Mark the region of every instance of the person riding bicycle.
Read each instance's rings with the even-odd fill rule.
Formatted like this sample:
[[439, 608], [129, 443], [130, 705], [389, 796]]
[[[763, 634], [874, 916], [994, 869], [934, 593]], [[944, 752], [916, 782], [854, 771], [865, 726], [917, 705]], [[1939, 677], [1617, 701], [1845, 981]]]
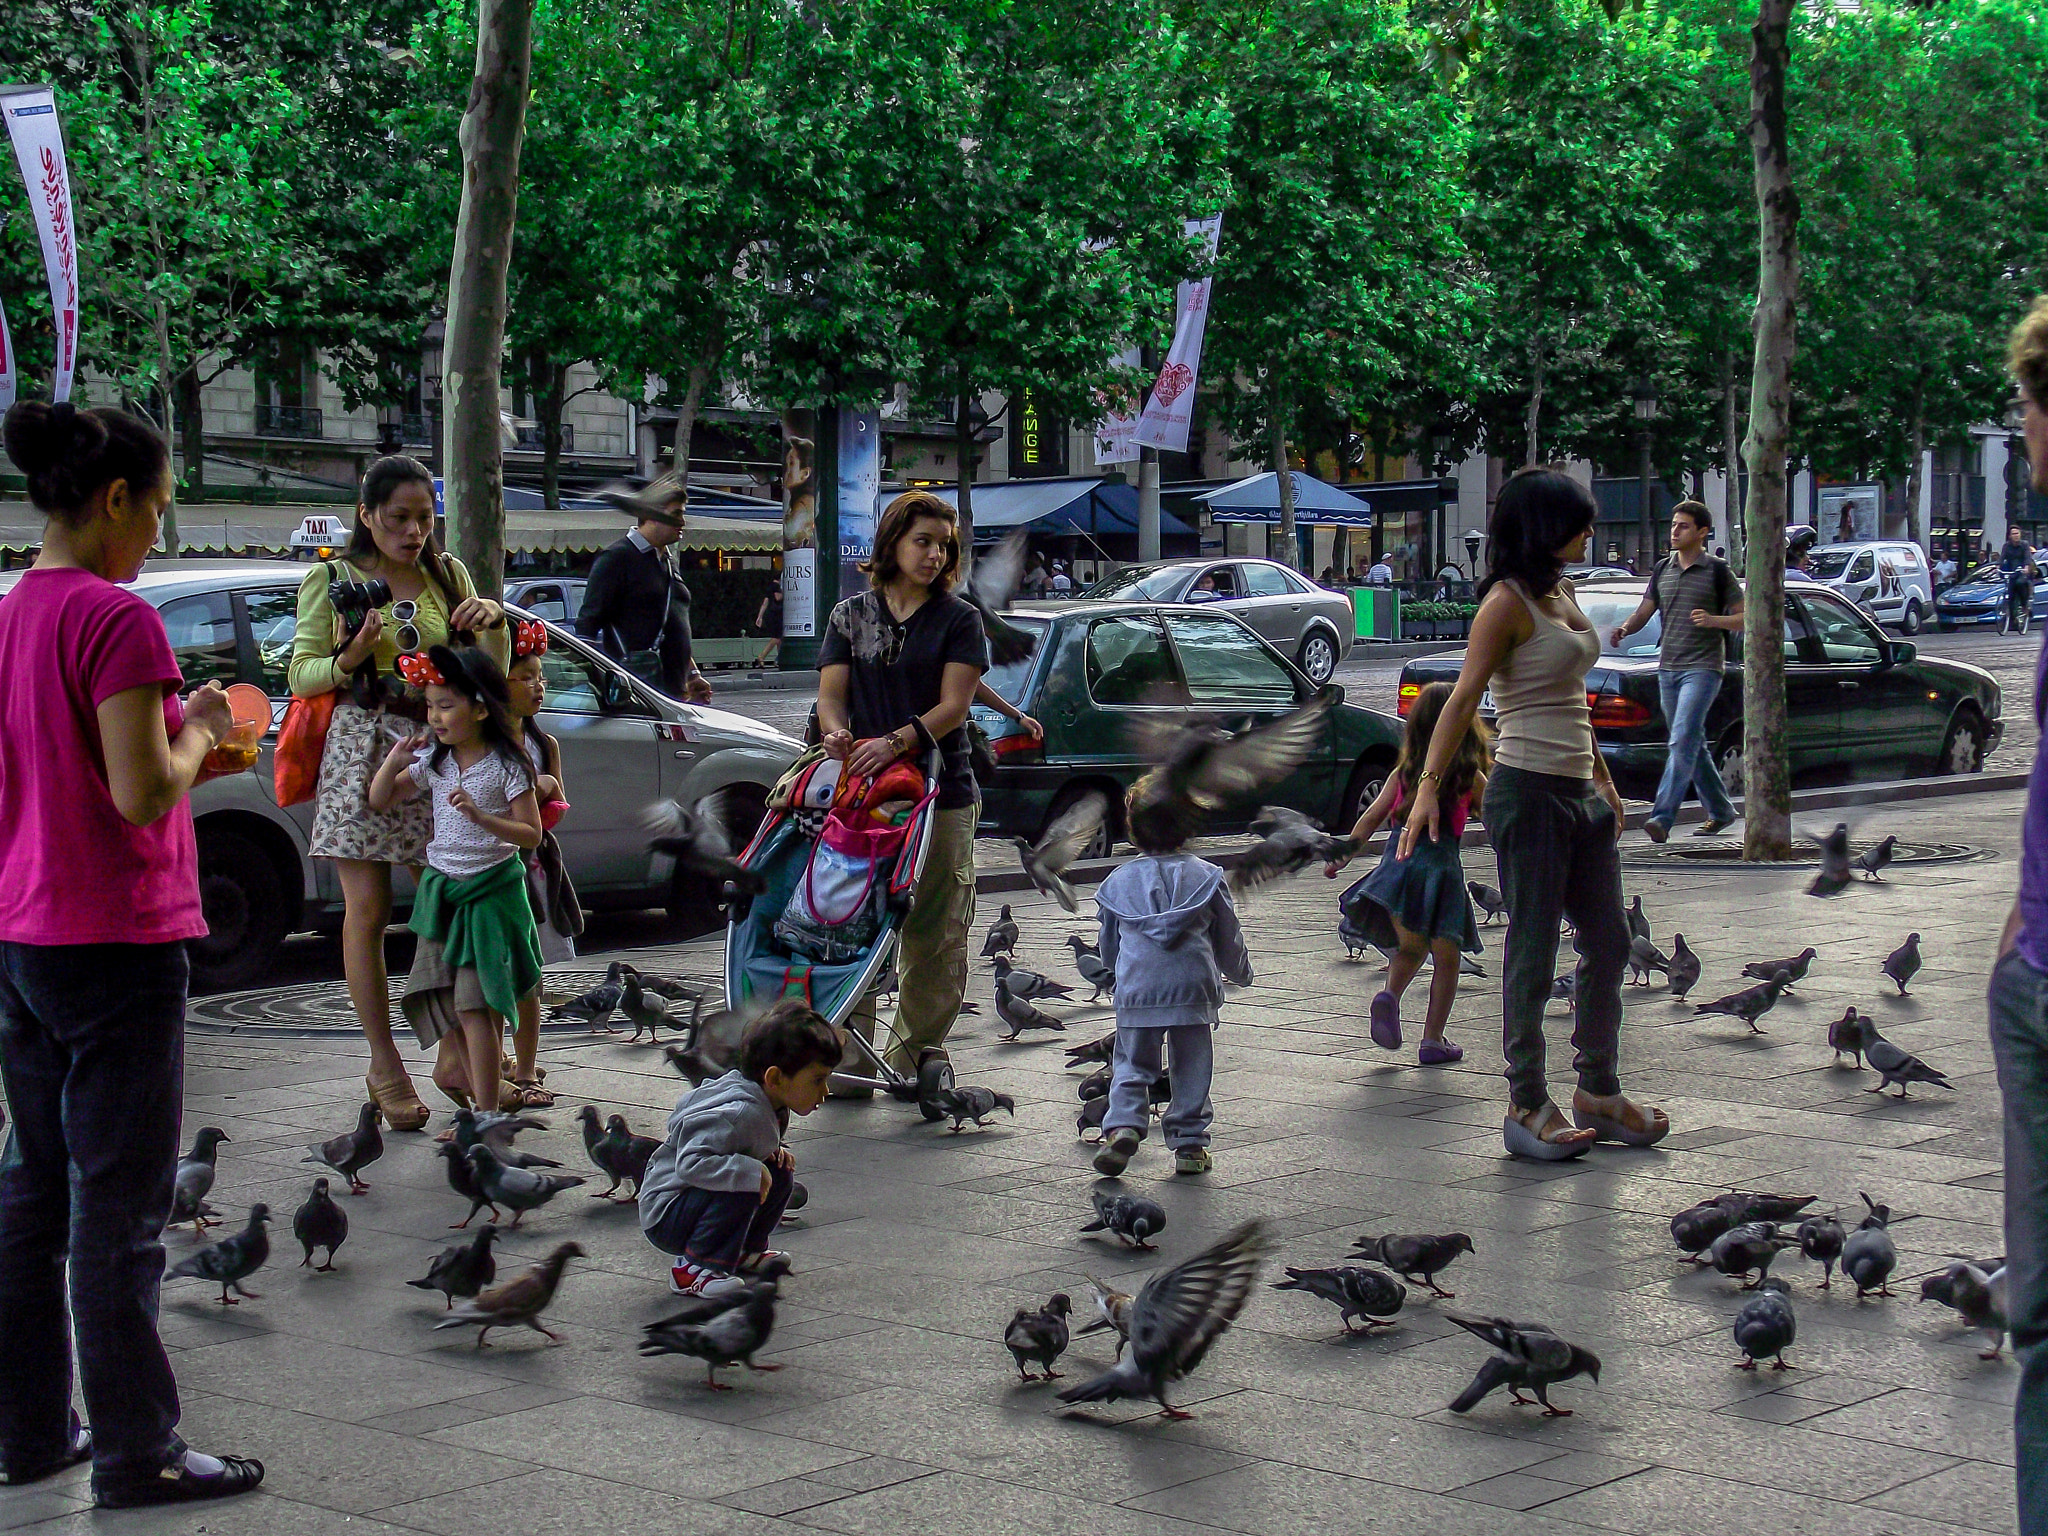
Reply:
[[2034, 581], [2039, 575], [2035, 549], [2026, 542], [2021, 528], [2016, 524], [2008, 527], [2007, 538], [1999, 553], [1999, 568], [2007, 578], [2007, 613], [2023, 627], [2030, 616]]

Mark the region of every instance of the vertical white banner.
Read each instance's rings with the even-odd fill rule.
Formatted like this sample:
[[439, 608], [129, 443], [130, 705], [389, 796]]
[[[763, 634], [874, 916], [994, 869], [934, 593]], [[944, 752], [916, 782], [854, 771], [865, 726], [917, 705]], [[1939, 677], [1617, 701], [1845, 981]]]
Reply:
[[[1207, 277], [1178, 285], [1175, 331], [1171, 348], [1133, 435], [1136, 444], [1179, 453], [1186, 450], [1213, 278]], [[1213, 260], [1220, 233], [1221, 213], [1210, 218], [1186, 221], [1186, 235], [1203, 242], [1207, 259]]]
[[4, 414], [14, 402], [17, 396], [17, 367], [5, 316], [4, 307], [0, 307], [0, 414]]
[[53, 91], [46, 87], [0, 89], [0, 116], [4, 116], [39, 233], [53, 307], [55, 346], [52, 401], [61, 402], [69, 399], [76, 364], [79, 320], [77, 243], [63, 142]]
[[[1137, 425], [1137, 417], [1110, 413], [1094, 427], [1095, 461], [1103, 466], [1135, 461], [1140, 457], [1139, 449], [1134, 437]], [[1142, 362], [1141, 350], [1134, 346], [1122, 349], [1113, 360], [1120, 365], [1135, 370]]]

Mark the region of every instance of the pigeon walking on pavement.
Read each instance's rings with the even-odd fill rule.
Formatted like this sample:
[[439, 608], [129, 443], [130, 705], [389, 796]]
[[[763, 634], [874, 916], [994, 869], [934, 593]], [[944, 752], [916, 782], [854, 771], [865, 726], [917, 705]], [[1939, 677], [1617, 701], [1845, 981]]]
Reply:
[[1652, 942], [1640, 937], [1632, 938], [1627, 962], [1631, 984], [1650, 985], [1650, 977], [1657, 972], [1669, 973], [1670, 959], [1660, 952]]
[[1789, 982], [1788, 974], [1781, 970], [1770, 980], [1704, 1004], [1695, 1005], [1695, 1015], [1722, 1015], [1740, 1019], [1748, 1024], [1753, 1032], [1762, 1033], [1758, 1020], [1775, 1006]]
[[1054, 896], [1068, 913], [1079, 913], [1079, 900], [1065, 873], [1102, 830], [1109, 809], [1107, 797], [1098, 791], [1087, 791], [1053, 820], [1036, 843], [1022, 837], [1013, 837], [1024, 872], [1038, 891]]
[[1881, 882], [1881, 871], [1893, 861], [1897, 840], [1896, 835], [1888, 835], [1877, 844], [1857, 856], [1853, 862], [1854, 867], [1863, 873], [1868, 880]]
[[1068, 934], [1065, 941], [1073, 950], [1076, 969], [1084, 982], [1094, 989], [1090, 1002], [1099, 1002], [1104, 993], [1113, 993], [1115, 986], [1114, 971], [1104, 963], [1098, 950], [1079, 935]]
[[1527, 1404], [1521, 1392], [1529, 1390], [1542, 1405], [1546, 1417], [1569, 1416], [1573, 1410], [1554, 1407], [1546, 1396], [1550, 1385], [1584, 1374], [1597, 1385], [1602, 1363], [1589, 1351], [1562, 1339], [1547, 1327], [1539, 1324], [1519, 1324], [1505, 1318], [1479, 1318], [1448, 1311], [1443, 1315], [1497, 1351], [1481, 1367], [1471, 1384], [1449, 1406], [1451, 1412], [1468, 1413], [1493, 1391], [1505, 1386], [1515, 1404]]
[[218, 1215], [205, 1201], [216, 1179], [218, 1145], [231, 1140], [221, 1128], [208, 1126], [196, 1131], [191, 1149], [176, 1167], [172, 1208], [166, 1225], [175, 1225], [191, 1221], [197, 1236], [204, 1228], [220, 1224], [212, 1218]]
[[1683, 934], [1674, 932], [1672, 948], [1666, 973], [1669, 993], [1675, 999], [1683, 1000], [1698, 982], [1702, 972], [1702, 963], [1698, 955], [1688, 947]]
[[1435, 1276], [1447, 1268], [1461, 1254], [1476, 1252], [1470, 1235], [1459, 1232], [1438, 1235], [1412, 1234], [1390, 1234], [1375, 1238], [1361, 1237], [1354, 1242], [1352, 1258], [1376, 1262], [1409, 1282], [1424, 1284], [1436, 1297], [1450, 1299], [1456, 1295], [1437, 1286]]
[[450, 1224], [450, 1230], [459, 1230], [467, 1227], [479, 1210], [490, 1207], [493, 1223], [500, 1217], [497, 1205], [486, 1195], [479, 1184], [473, 1167], [466, 1155], [453, 1141], [436, 1144], [434, 1151], [445, 1161], [448, 1183], [455, 1193], [471, 1202], [469, 1210], [462, 1222]]
[[1482, 914], [1482, 924], [1508, 916], [1506, 898], [1501, 891], [1482, 882], [1467, 881], [1467, 891], [1474, 905]]
[[488, 1144], [480, 1143], [471, 1148], [467, 1155], [475, 1175], [477, 1188], [494, 1205], [503, 1205], [513, 1210], [514, 1216], [509, 1228], [517, 1229], [524, 1214], [545, 1204], [566, 1189], [578, 1187], [588, 1182], [583, 1176], [542, 1173], [503, 1165]]
[[1781, 970], [1789, 977], [1787, 984], [1788, 990], [1806, 977], [1812, 961], [1817, 955], [1817, 950], [1809, 946], [1796, 955], [1783, 959], [1750, 963], [1744, 966], [1742, 976], [1769, 982]]
[[440, 1290], [444, 1295], [444, 1310], [452, 1309], [454, 1298], [473, 1298], [496, 1279], [496, 1264], [491, 1246], [502, 1230], [494, 1224], [487, 1224], [475, 1232], [469, 1242], [445, 1247], [431, 1263], [425, 1277], [405, 1282], [410, 1287], [428, 1290]]
[[1255, 1219], [1240, 1226], [1212, 1246], [1151, 1278], [1129, 1306], [1128, 1351], [1112, 1369], [1058, 1394], [1062, 1403], [1112, 1402], [1124, 1397], [1151, 1397], [1160, 1404], [1162, 1415], [1179, 1421], [1193, 1416], [1170, 1405], [1165, 1395], [1171, 1383], [1190, 1374], [1236, 1318], [1250, 1295], [1268, 1245], [1264, 1225]]
[[1064, 1022], [1038, 1008], [1030, 1000], [1014, 997], [1003, 978], [997, 978], [994, 995], [996, 1016], [1009, 1032], [997, 1038], [1011, 1042], [1017, 1041], [1024, 1029], [1039, 1029], [1064, 1032]]
[[1954, 1084], [1941, 1072], [1892, 1043], [1880, 1033], [1874, 1020], [1863, 1016], [1859, 1022], [1864, 1058], [1880, 1075], [1879, 1083], [1865, 1092], [1879, 1093], [1896, 1082], [1899, 1089], [1898, 1098], [1906, 1098], [1909, 1083], [1924, 1083], [1954, 1091]]
[[1914, 931], [1903, 944], [1887, 956], [1882, 966], [1883, 973], [1894, 982], [1900, 995], [1905, 995], [1910, 981], [1923, 966], [1919, 947], [1920, 935]]
[[1840, 1266], [1856, 1287], [1859, 1302], [1871, 1291], [1882, 1297], [1889, 1297], [1888, 1278], [1897, 1265], [1897, 1250], [1888, 1230], [1890, 1207], [1873, 1203], [1867, 1194], [1858, 1192], [1870, 1212], [1857, 1228], [1846, 1237]]
[[499, 1162], [509, 1167], [535, 1169], [561, 1167], [560, 1163], [541, 1155], [517, 1150], [513, 1143], [518, 1133], [528, 1130], [545, 1130], [547, 1123], [532, 1115], [510, 1112], [478, 1112], [464, 1105], [457, 1109], [453, 1117], [453, 1144], [464, 1153], [479, 1143], [488, 1145]]
[[1165, 1211], [1156, 1202], [1140, 1197], [1110, 1194], [1100, 1189], [1090, 1193], [1096, 1217], [1080, 1229], [1084, 1233], [1106, 1230], [1134, 1248], [1149, 1249], [1155, 1246], [1146, 1239], [1166, 1229]]
[[1626, 914], [1627, 926], [1632, 939], [1639, 938], [1650, 943], [1654, 938], [1650, 923], [1645, 913], [1641, 896], [1637, 895], [1632, 900]]
[[1714, 1241], [1709, 1250], [1709, 1261], [1717, 1271], [1732, 1278], [1740, 1278], [1755, 1272], [1757, 1279], [1744, 1282], [1743, 1290], [1756, 1290], [1768, 1276], [1769, 1269], [1780, 1251], [1797, 1246], [1797, 1239], [1781, 1236], [1774, 1222], [1752, 1221], [1735, 1226]]
[[561, 1342], [560, 1336], [545, 1328], [540, 1319], [554, 1297], [569, 1259], [585, 1255], [581, 1245], [572, 1241], [559, 1244], [546, 1258], [509, 1280], [485, 1290], [461, 1308], [451, 1310], [433, 1325], [436, 1330], [464, 1326], [479, 1326], [476, 1347], [487, 1348], [487, 1334], [497, 1327], [524, 1326], [543, 1334], [552, 1344]]
[[1304, 1291], [1337, 1305], [1340, 1310], [1342, 1324], [1346, 1335], [1358, 1332], [1352, 1325], [1353, 1317], [1365, 1317], [1365, 1329], [1390, 1325], [1405, 1300], [1407, 1288], [1383, 1270], [1348, 1265], [1334, 1268], [1285, 1268], [1286, 1279], [1273, 1284], [1272, 1289]]
[[1849, 856], [1849, 831], [1846, 823], [1838, 823], [1832, 831], [1819, 839], [1820, 868], [1807, 893], [1814, 896], [1832, 896], [1847, 888], [1851, 879], [1851, 868]]
[[[1003, 1344], [1013, 1354], [1022, 1381], [1054, 1380], [1063, 1375], [1052, 1367], [1066, 1350], [1070, 1340], [1068, 1319], [1072, 1311], [1071, 1299], [1066, 1293], [1054, 1293], [1044, 1307], [1039, 1309], [1019, 1308], [1004, 1331]], [[1044, 1369], [1042, 1378], [1029, 1368], [1034, 1361]]]
[[765, 1346], [773, 1330], [779, 1286], [775, 1278], [759, 1278], [732, 1296], [733, 1303], [707, 1319], [696, 1320], [695, 1308], [645, 1325], [639, 1350], [642, 1355], [683, 1354], [706, 1361], [706, 1387], [720, 1392], [732, 1389], [717, 1379], [716, 1370], [737, 1364], [762, 1374], [782, 1369], [780, 1364], [758, 1365], [751, 1357]]
[[1726, 1207], [1714, 1202], [1705, 1202], [1677, 1213], [1671, 1220], [1670, 1229], [1675, 1243], [1686, 1257], [1682, 1261], [1698, 1265], [1709, 1263], [1709, 1253], [1713, 1243], [1736, 1225], [1735, 1215]]
[[[305, 1252], [300, 1267], [313, 1267], [320, 1273], [334, 1270], [334, 1251], [347, 1239], [348, 1219], [345, 1211], [329, 1197], [329, 1182], [323, 1178], [314, 1181], [309, 1197], [294, 1214], [293, 1233]], [[311, 1266], [314, 1249], [323, 1247], [327, 1250], [325, 1262], [317, 1266]]]
[[999, 1108], [1015, 1118], [1015, 1101], [1012, 1096], [982, 1087], [969, 1085], [957, 1085], [953, 1088], [940, 1090], [934, 1101], [953, 1120], [952, 1131], [957, 1134], [969, 1119], [980, 1129], [989, 1117]]
[[239, 1303], [228, 1294], [231, 1287], [239, 1296], [261, 1300], [259, 1293], [248, 1292], [241, 1282], [262, 1267], [269, 1259], [270, 1247], [265, 1225], [270, 1219], [269, 1207], [261, 1202], [251, 1206], [246, 1226], [240, 1231], [192, 1254], [168, 1272], [170, 1278], [198, 1278], [221, 1286], [220, 1304], [228, 1307]]
[[615, 1113], [599, 1127], [599, 1112], [595, 1106], [585, 1105], [579, 1110], [578, 1118], [582, 1125], [586, 1151], [594, 1165], [612, 1181], [604, 1191], [594, 1193], [592, 1198], [611, 1200], [622, 1183], [632, 1183], [635, 1197], [649, 1159], [662, 1143], [657, 1139], [633, 1134], [623, 1116]]
[[1802, 1255], [1823, 1266], [1824, 1276], [1817, 1289], [1831, 1289], [1832, 1272], [1845, 1247], [1846, 1234], [1841, 1222], [1834, 1215], [1815, 1215], [1803, 1219], [1796, 1231]]
[[1040, 1000], [1064, 999], [1071, 996], [1073, 989], [1067, 985], [1041, 973], [1015, 966], [1007, 957], [998, 956], [994, 962], [997, 981], [1005, 984], [1012, 997], [1033, 1001]]
[[1781, 1223], [1798, 1219], [1805, 1208], [1814, 1204], [1819, 1196], [1811, 1194], [1800, 1195], [1731, 1190], [1716, 1196], [1714, 1202], [1729, 1211], [1734, 1222], [1764, 1222]]
[[1954, 1309], [1967, 1326], [1985, 1331], [1991, 1340], [1991, 1348], [1980, 1352], [1979, 1359], [1999, 1359], [2009, 1327], [2007, 1272], [2003, 1259], [1992, 1261], [1958, 1261], [1939, 1274], [1922, 1279], [1921, 1300], [1936, 1300]]
[[651, 995], [641, 987], [637, 976], [629, 974], [623, 979], [620, 1008], [634, 1028], [627, 1043], [638, 1043], [644, 1029], [651, 1044], [657, 1041], [660, 1026], [674, 1026], [675, 1021], [670, 1013], [667, 1000], [657, 995]]
[[1012, 916], [1011, 904], [1004, 903], [996, 920], [990, 924], [981, 953], [982, 958], [1012, 954], [1019, 938], [1019, 929]]
[[609, 1022], [619, 1006], [623, 991], [623, 978], [631, 968], [624, 962], [614, 961], [608, 965], [602, 982], [579, 996], [552, 1009], [549, 1018], [556, 1020], [577, 1020], [609, 1032], [615, 1032]]
[[1735, 1343], [1744, 1356], [1736, 1368], [1754, 1371], [1760, 1358], [1774, 1357], [1773, 1371], [1793, 1369], [1783, 1358], [1783, 1353], [1796, 1339], [1796, 1319], [1789, 1298], [1789, 1287], [1783, 1279], [1769, 1278], [1760, 1283], [1757, 1294], [1746, 1301], [1737, 1313], [1732, 1330]]
[[1863, 1066], [1864, 1039], [1862, 1022], [1856, 1009], [1852, 1004], [1841, 1018], [1828, 1025], [1827, 1042], [1834, 1053], [1833, 1065], [1839, 1066], [1841, 1056], [1845, 1051], [1853, 1055], [1855, 1066], [1860, 1070]]
[[326, 1141], [312, 1148], [302, 1162], [325, 1165], [349, 1180], [351, 1195], [367, 1194], [369, 1188], [358, 1176], [361, 1169], [381, 1158], [385, 1149], [378, 1125], [381, 1112], [375, 1102], [366, 1102], [360, 1111], [356, 1128]]

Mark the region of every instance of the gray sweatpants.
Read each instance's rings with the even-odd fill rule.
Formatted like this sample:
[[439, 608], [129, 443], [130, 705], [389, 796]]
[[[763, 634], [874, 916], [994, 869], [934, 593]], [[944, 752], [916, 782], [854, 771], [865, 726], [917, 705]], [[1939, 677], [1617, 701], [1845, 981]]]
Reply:
[[1213, 1062], [1212, 1025], [1197, 1024], [1165, 1028], [1117, 1028], [1109, 1109], [1102, 1124], [1105, 1137], [1121, 1128], [1134, 1129], [1142, 1140], [1149, 1124], [1149, 1090], [1162, 1072], [1162, 1049], [1170, 1041], [1171, 1100], [1161, 1122], [1165, 1140], [1173, 1150], [1209, 1145], [1213, 1113], [1210, 1097]]

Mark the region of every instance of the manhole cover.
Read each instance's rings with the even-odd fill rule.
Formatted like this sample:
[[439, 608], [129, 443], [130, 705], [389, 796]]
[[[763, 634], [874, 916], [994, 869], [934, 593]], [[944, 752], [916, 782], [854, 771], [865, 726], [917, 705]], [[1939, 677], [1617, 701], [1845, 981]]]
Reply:
[[[1794, 838], [1792, 860], [1773, 863], [1746, 863], [1742, 858], [1742, 844], [1736, 839], [1694, 839], [1688, 836], [1663, 845], [1631, 846], [1624, 854], [1624, 862], [1639, 865], [1669, 864], [1674, 861], [1690, 867], [1738, 872], [1764, 872], [1819, 864], [1819, 846], [1809, 837]], [[1967, 844], [1899, 842], [1894, 845], [1892, 865], [1941, 864], [1967, 861], [1983, 857], [1983, 850]], [[1852, 859], [1874, 843], [1851, 841], [1850, 855]]]
[[[187, 1005], [186, 1024], [192, 1029], [233, 1033], [251, 1029], [294, 1034], [337, 1032], [355, 1033], [359, 1027], [344, 982], [321, 982], [214, 995], [192, 999]], [[581, 994], [604, 980], [604, 966], [548, 971], [543, 978], [543, 1032], [585, 1032], [589, 1026], [574, 1020], [552, 1021], [547, 1018], [552, 1004]], [[708, 988], [707, 1007], [722, 997], [722, 977], [678, 971], [661, 972], [689, 986]], [[401, 975], [391, 978], [391, 1004], [394, 1026], [404, 1029], [400, 1002], [405, 978]], [[671, 1017], [679, 1024], [689, 1015], [686, 1004], [670, 1004]], [[622, 1014], [613, 1018], [614, 1028], [623, 1025]]]

